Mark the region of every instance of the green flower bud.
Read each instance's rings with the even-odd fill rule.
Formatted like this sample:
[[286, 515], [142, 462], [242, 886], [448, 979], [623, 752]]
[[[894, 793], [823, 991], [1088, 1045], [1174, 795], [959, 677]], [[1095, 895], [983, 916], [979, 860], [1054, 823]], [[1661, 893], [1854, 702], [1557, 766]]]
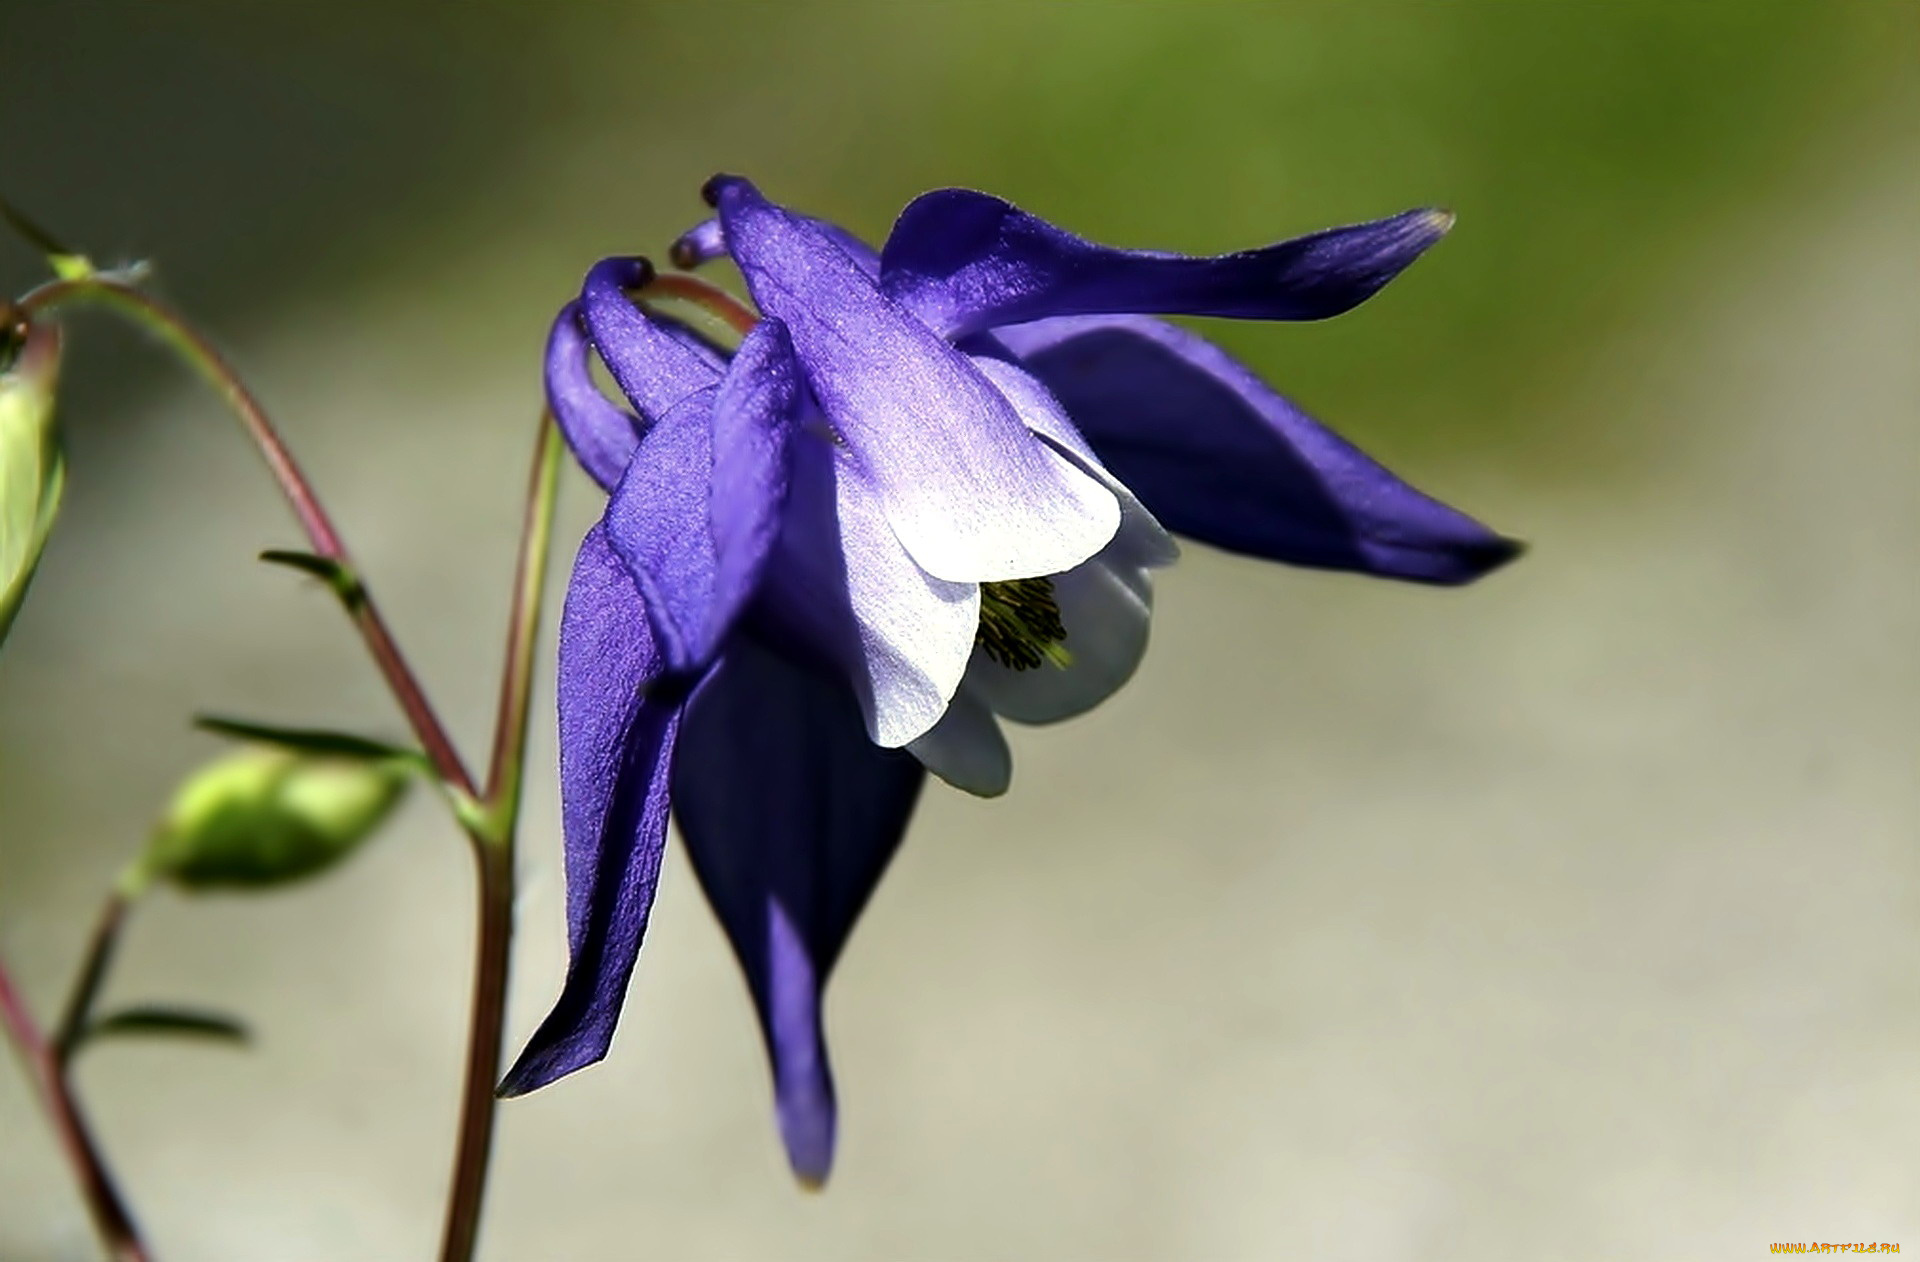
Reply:
[[54, 402], [60, 355], [60, 334], [53, 326], [32, 326], [23, 330], [0, 327], [0, 643], [4, 641], [34, 572], [54, 520], [64, 485], [64, 466], [54, 422]]
[[405, 761], [318, 757], [275, 748], [247, 748], [207, 764], [181, 786], [131, 880], [135, 887], [157, 877], [191, 890], [265, 887], [301, 879], [335, 864], [369, 838], [394, 809], [411, 779]]

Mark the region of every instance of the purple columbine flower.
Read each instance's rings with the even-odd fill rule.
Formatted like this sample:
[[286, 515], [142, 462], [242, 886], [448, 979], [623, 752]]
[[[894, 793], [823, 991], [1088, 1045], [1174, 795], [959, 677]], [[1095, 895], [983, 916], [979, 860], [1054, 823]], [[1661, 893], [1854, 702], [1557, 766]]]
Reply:
[[[1004, 792], [1012, 766], [999, 722], [1051, 723], [1094, 707], [1132, 676], [1147, 643], [1152, 569], [1175, 559], [1170, 531], [1262, 558], [1428, 583], [1468, 583], [1517, 555], [1518, 545], [1404, 484], [1199, 337], [1150, 317], [1166, 313], [1296, 321], [1334, 316], [1364, 301], [1443, 235], [1450, 217], [1425, 209], [1213, 259], [1111, 249], [1083, 241], [996, 198], [960, 189], [931, 192], [908, 206], [879, 254], [844, 230], [769, 203], [748, 180], [722, 175], [704, 190], [718, 213], [673, 246], [680, 266], [730, 255], [762, 315], [732, 354], [629, 297], [653, 275], [644, 260], [604, 260], [555, 322], [545, 370], [550, 404], [580, 462], [611, 497], [577, 554], [560, 631], [558, 703], [571, 962], [561, 996], [502, 1087], [523, 1094], [606, 1054], [652, 903], [670, 812], [747, 976], [770, 1055], [779, 1125], [795, 1172], [812, 1183], [825, 1178], [834, 1146], [835, 1102], [821, 1024], [821, 989], [899, 841], [928, 771], [977, 795]], [[626, 396], [626, 407], [605, 398], [589, 374], [596, 353]]]

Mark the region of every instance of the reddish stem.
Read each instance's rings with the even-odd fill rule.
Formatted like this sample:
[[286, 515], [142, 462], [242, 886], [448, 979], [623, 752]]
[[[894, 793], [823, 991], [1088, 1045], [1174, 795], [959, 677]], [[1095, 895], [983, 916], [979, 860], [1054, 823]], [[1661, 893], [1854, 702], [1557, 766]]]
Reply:
[[732, 296], [715, 286], [691, 276], [675, 274], [660, 274], [653, 277], [633, 295], [642, 298], [674, 298], [700, 306], [744, 336], [758, 323], [758, 316]]
[[359, 576], [347, 548], [307, 479], [272, 425], [260, 403], [210, 341], [177, 312], [135, 286], [97, 274], [81, 278], [51, 282], [36, 289], [17, 304], [27, 316], [73, 300], [97, 300], [126, 310], [173, 345], [222, 395], [237, 414], [292, 509], [315, 554], [336, 565], [344, 580], [341, 597], [378, 667], [441, 780], [471, 799], [476, 788], [460, 757]]
[[75, 1099], [58, 1054], [39, 1029], [8, 970], [0, 962], [0, 1020], [20, 1056], [36, 1094], [49, 1117], [78, 1180], [82, 1194], [101, 1237], [115, 1262], [149, 1262], [150, 1256]]

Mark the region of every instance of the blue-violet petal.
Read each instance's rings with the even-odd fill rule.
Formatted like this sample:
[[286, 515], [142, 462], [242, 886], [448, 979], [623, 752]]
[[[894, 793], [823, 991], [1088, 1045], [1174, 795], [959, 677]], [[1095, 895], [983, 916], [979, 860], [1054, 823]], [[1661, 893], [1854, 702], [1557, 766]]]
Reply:
[[500, 1086], [503, 1094], [522, 1095], [601, 1059], [607, 1052], [645, 929], [665, 848], [670, 764], [681, 708], [676, 698], [652, 695], [663, 670], [629, 576], [597, 525], [583, 540], [570, 581], [560, 629], [558, 685], [560, 772], [565, 851], [570, 962], [561, 995]]
[[948, 188], [924, 194], [903, 210], [882, 252], [883, 290], [950, 337], [1056, 316], [1129, 313], [1202, 315], [1273, 320], [1310, 320], [1339, 315], [1370, 297], [1446, 233], [1453, 218], [1443, 210], [1415, 210], [1377, 221], [1326, 230], [1253, 250], [1209, 257], [1111, 248], [1084, 240], [989, 194]]
[[1278, 394], [1218, 348], [1185, 330], [1145, 317], [1062, 318], [997, 333], [1053, 392], [1102, 460], [1167, 528], [1222, 548], [1298, 565], [1352, 571], [1424, 583], [1455, 584], [1472, 581], [1517, 556], [1522, 546], [1406, 484]]
[[604, 396], [589, 371], [592, 346], [581, 326], [578, 303], [568, 303], [554, 322], [546, 350], [545, 387], [549, 407], [556, 423], [582, 467], [605, 491], [616, 486], [634, 452], [640, 428], [636, 417]]
[[800, 395], [798, 375], [783, 326], [766, 320], [747, 335], [720, 385], [682, 398], [643, 438], [625, 476], [608, 503], [606, 535], [637, 584], [669, 672], [689, 673], [704, 668], [755, 589], [778, 531], [788, 488], [788, 441]]
[[646, 281], [651, 269], [642, 259], [608, 258], [595, 265], [585, 278], [579, 301], [588, 332], [614, 378], [644, 422], [657, 422], [688, 395], [715, 384], [725, 368], [718, 354], [680, 327], [653, 319], [637, 307], [626, 291]]

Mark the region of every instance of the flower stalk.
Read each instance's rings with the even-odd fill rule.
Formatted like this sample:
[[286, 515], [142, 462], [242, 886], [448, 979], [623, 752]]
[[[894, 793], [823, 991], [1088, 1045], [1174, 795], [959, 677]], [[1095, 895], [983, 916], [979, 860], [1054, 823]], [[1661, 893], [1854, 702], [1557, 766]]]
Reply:
[[[475, 858], [477, 904], [476, 955], [459, 1128], [442, 1247], [441, 1262], [468, 1262], [476, 1245], [493, 1132], [512, 934], [515, 837], [522, 793], [530, 700], [563, 444], [550, 416], [543, 412], [527, 497], [490, 762], [484, 792], [477, 786], [374, 601], [328, 513], [256, 397], [207, 337], [173, 309], [122, 277], [77, 268], [27, 294], [13, 308], [23, 320], [66, 306], [91, 305], [112, 309], [153, 333], [215, 389], [240, 420], [307, 537], [312, 553], [268, 556], [324, 576], [358, 631], [433, 768]], [[127, 902], [116, 893], [103, 913], [56, 1038], [43, 1037], [2, 965], [0, 969], [0, 1017], [19, 1048], [72, 1161], [103, 1239], [117, 1262], [147, 1262], [148, 1256], [67, 1085], [63, 1065], [81, 1035], [111, 958]]]
[[478, 828], [469, 829], [476, 867], [477, 913], [475, 969], [459, 1136], [442, 1240], [441, 1262], [465, 1262], [473, 1255], [491, 1151], [505, 1016], [514, 895], [515, 841], [522, 793], [535, 646], [544, 595], [563, 443], [549, 416], [543, 413], [527, 498], [488, 777]]

